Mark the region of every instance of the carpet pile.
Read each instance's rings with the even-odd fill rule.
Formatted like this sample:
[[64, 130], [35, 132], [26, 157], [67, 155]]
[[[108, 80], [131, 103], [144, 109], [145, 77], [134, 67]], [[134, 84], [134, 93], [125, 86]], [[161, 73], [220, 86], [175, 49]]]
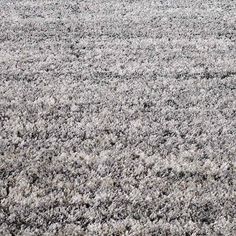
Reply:
[[65, 235], [84, 236], [160, 236], [191, 236], [231, 236], [236, 235], [235, 180], [236, 130], [236, 3], [232, 0], [177, 0], [173, 1], [131, 0], [0, 0], [0, 236], [61, 236]]

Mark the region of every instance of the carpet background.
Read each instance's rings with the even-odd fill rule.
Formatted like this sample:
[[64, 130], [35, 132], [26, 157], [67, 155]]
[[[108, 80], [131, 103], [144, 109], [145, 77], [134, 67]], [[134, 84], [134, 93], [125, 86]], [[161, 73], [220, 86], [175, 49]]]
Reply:
[[229, 0], [184, 1], [98, 0], [37, 0], [0, 0], [0, 236], [69, 235], [181, 235], [223, 235], [232, 236], [236, 234], [235, 205], [236, 103], [236, 2]]

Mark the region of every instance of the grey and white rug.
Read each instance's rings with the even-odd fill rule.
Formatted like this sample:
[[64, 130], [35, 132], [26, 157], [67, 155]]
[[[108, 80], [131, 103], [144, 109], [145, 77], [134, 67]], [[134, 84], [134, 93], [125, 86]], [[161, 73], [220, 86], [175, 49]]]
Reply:
[[0, 236], [62, 236], [66, 235], [83, 236], [160, 236], [189, 236], [193, 235], [230, 236], [236, 235], [235, 167], [236, 145], [236, 0], [169, 0], [164, 1], [138, 0], [0, 0]]

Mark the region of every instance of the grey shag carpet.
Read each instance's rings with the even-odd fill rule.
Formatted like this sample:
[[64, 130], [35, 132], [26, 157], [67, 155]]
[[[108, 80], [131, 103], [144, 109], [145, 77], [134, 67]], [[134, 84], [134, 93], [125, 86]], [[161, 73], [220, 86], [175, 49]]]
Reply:
[[231, 236], [236, 235], [235, 167], [236, 145], [236, 0], [191, 0], [187, 1], [113, 0], [0, 0], [0, 236], [7, 236], [74, 236], [170, 236]]

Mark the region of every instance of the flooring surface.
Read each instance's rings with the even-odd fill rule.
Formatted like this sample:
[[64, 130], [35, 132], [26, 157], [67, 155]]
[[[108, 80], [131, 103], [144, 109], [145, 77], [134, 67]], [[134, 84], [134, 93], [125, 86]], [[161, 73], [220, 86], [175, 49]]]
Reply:
[[173, 236], [231, 236], [236, 235], [235, 181], [236, 129], [236, 2], [232, 0], [159, 1], [145, 0], [46, 0], [0, 0], [0, 236], [65, 236], [101, 236]]

